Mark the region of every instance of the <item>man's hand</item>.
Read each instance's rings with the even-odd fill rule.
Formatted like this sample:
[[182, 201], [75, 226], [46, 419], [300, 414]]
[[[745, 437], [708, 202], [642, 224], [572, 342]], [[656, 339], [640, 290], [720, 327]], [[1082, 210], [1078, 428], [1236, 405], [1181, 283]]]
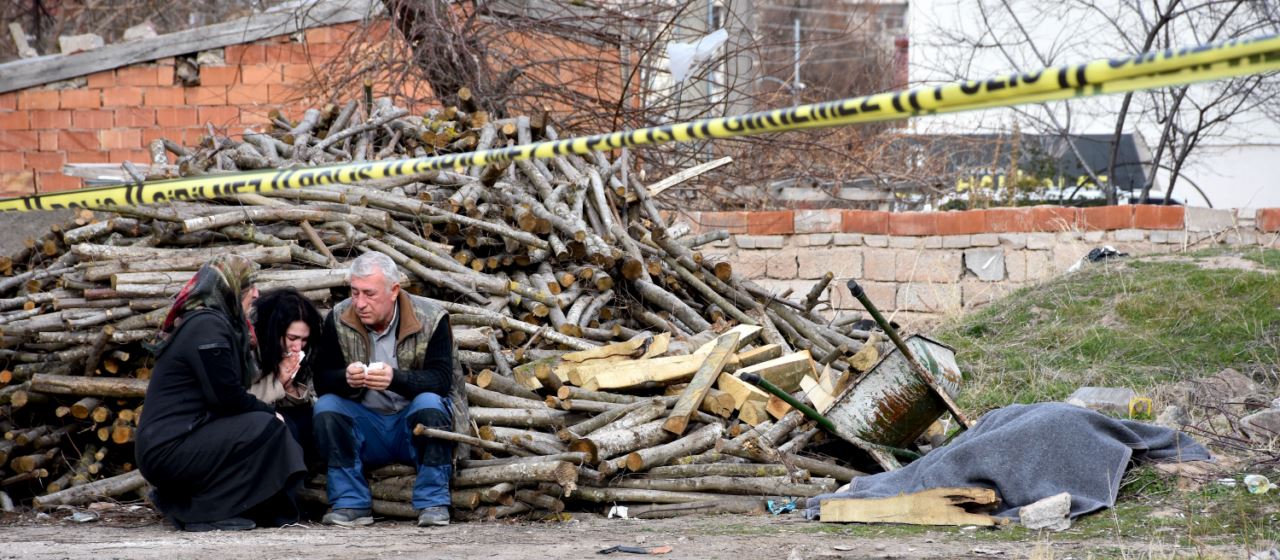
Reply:
[[364, 387], [375, 390], [385, 390], [390, 386], [393, 371], [391, 367], [383, 363], [374, 363], [365, 371]]
[[356, 362], [349, 365], [346, 370], [346, 378], [348, 385], [354, 388], [362, 388], [366, 387], [366, 365], [360, 362]]

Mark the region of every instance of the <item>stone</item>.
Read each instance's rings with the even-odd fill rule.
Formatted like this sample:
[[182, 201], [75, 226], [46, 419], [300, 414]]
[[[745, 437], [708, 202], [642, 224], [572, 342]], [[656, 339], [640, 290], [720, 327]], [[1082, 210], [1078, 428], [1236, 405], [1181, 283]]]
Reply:
[[942, 237], [942, 248], [967, 248], [971, 246], [971, 235], [950, 235]]
[[772, 251], [772, 256], [767, 260], [766, 273], [769, 278], [785, 279], [793, 279], [797, 277], [798, 268], [797, 257], [799, 251], [795, 248], [778, 251]]
[[1139, 242], [1144, 240], [1146, 235], [1146, 231], [1139, 229], [1123, 229], [1114, 231], [1115, 240], [1118, 242]]
[[1000, 245], [1000, 236], [996, 234], [974, 234], [970, 236], [970, 242], [972, 246], [994, 247]]
[[914, 251], [899, 252], [896, 261], [896, 280], [903, 282], [957, 282], [963, 273], [962, 262], [962, 254], [957, 251], [923, 251]]
[[1028, 280], [1026, 264], [1026, 251], [1012, 250], [1005, 254], [1005, 265], [1009, 281], [1020, 283]]
[[891, 250], [871, 249], [862, 252], [863, 258], [863, 273], [861, 277], [869, 280], [890, 281], [896, 280], [896, 252]]
[[898, 236], [889, 237], [888, 246], [895, 249], [915, 249], [923, 247], [923, 239], [918, 237]]
[[934, 313], [952, 313], [960, 310], [962, 305], [962, 292], [959, 284], [917, 283], [904, 285], [897, 291], [897, 309]]
[[870, 247], [885, 248], [889, 246], [889, 240], [888, 236], [882, 235], [864, 235], [863, 240], [864, 244]]
[[963, 257], [965, 269], [977, 276], [980, 280], [993, 282], [1003, 280], [1005, 276], [1004, 250], [1000, 248], [977, 248], [964, 250]]
[[1085, 232], [1083, 236], [1083, 240], [1087, 243], [1095, 244], [1101, 242], [1104, 238], [1106, 232], [1099, 230]]
[[792, 237], [792, 242], [794, 246], [803, 247], [826, 246], [832, 243], [834, 235], [829, 233], [817, 233], [813, 234], [803, 234]]
[[1015, 248], [1027, 248], [1028, 236], [1024, 233], [1003, 233], [999, 234], [996, 234], [1001, 244], [1008, 245]]
[[1032, 233], [1026, 235], [1026, 248], [1032, 250], [1048, 250], [1054, 247], [1057, 243], [1056, 235], [1052, 233]]
[[1186, 230], [1192, 232], [1216, 232], [1234, 228], [1235, 224], [1233, 211], [1228, 209], [1216, 209], [1187, 206], [1185, 210], [1185, 218]]
[[1190, 418], [1182, 407], [1175, 405], [1169, 405], [1163, 409], [1155, 421], [1157, 425], [1176, 430], [1180, 430], [1185, 426], [1190, 424]]
[[1264, 443], [1280, 437], [1280, 409], [1271, 408], [1241, 418], [1240, 423], [1241, 429], [1255, 441]]
[[95, 49], [104, 46], [104, 41], [102, 37], [96, 34], [91, 33], [87, 34], [66, 36], [59, 36], [58, 41], [61, 54], [65, 55]]
[[863, 234], [851, 233], [839, 233], [834, 235], [833, 242], [834, 240], [835, 245], [842, 246], [846, 246], [863, 245]]
[[924, 238], [923, 247], [927, 249], [939, 249], [943, 248], [943, 244], [941, 236], [930, 236]]
[[1014, 291], [1020, 287], [1016, 284], [1007, 282], [991, 282], [966, 279], [961, 282], [963, 306], [967, 309], [977, 307], [987, 304]]
[[1152, 230], [1150, 233], [1150, 242], [1154, 244], [1169, 244], [1178, 242], [1173, 232], [1165, 230]]
[[1237, 231], [1232, 231], [1227, 233], [1225, 239], [1227, 244], [1232, 245], [1258, 245], [1258, 236], [1255, 232], [1246, 230], [1239, 230]]
[[[875, 306], [882, 311], [892, 310], [896, 304], [897, 290], [898, 285], [894, 283], [859, 281], [865, 292]], [[849, 292], [847, 285], [847, 278], [835, 278], [831, 284], [832, 288], [831, 294], [832, 306], [841, 310], [863, 310], [861, 303]]]
[[785, 237], [780, 235], [737, 235], [733, 237], [738, 247], [742, 249], [781, 249], [785, 243]]
[[813, 233], [836, 232], [840, 231], [842, 227], [842, 211], [838, 209], [822, 209], [816, 210], [810, 209], [808, 210], [795, 210], [794, 215], [794, 227], [796, 233]]
[[1066, 403], [1121, 417], [1128, 417], [1130, 401], [1138, 395], [1132, 389], [1122, 388], [1099, 387], [1080, 387], [1066, 399]]
[[124, 32], [122, 37], [123, 41], [131, 41], [141, 39], [156, 37], [158, 34], [153, 24], [148, 20], [140, 24], [127, 28]]
[[741, 251], [737, 255], [730, 259], [734, 272], [748, 279], [756, 279], [766, 276], [768, 261], [771, 253], [767, 251]]
[[1280, 397], [1278, 397], [1271, 401], [1270, 408], [1276, 409], [1280, 409]]
[[1212, 376], [1195, 381], [1197, 386], [1194, 397], [1196, 403], [1208, 406], [1219, 406], [1225, 403], [1241, 401], [1246, 397], [1258, 394], [1262, 391], [1262, 387], [1247, 376], [1232, 368], [1227, 368]]
[[1069, 493], [1064, 492], [1059, 494], [1045, 498], [1028, 505], [1019, 508], [1020, 523], [1026, 528], [1032, 530], [1046, 529], [1053, 531], [1062, 531], [1071, 527], [1070, 513], [1071, 497]]
[[798, 278], [817, 279], [823, 277], [829, 270], [836, 277], [859, 278], [863, 277], [863, 257], [862, 252], [855, 249], [818, 249], [798, 251]]
[[1033, 281], [1038, 281], [1051, 279], [1054, 275], [1054, 271], [1051, 267], [1050, 254], [1046, 251], [1024, 251], [1026, 259], [1025, 270], [1026, 280]]

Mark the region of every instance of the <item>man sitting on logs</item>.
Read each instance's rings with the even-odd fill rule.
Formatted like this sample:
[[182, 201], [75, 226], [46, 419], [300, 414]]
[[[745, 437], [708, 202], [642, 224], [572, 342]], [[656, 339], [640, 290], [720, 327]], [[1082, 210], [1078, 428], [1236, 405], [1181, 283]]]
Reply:
[[351, 527], [372, 524], [372, 496], [362, 470], [366, 464], [411, 463], [418, 469], [411, 499], [421, 527], [448, 525], [453, 442], [413, 435], [415, 425], [448, 430], [453, 419], [466, 420], [466, 400], [447, 311], [431, 301], [402, 291], [398, 267], [388, 255], [371, 251], [352, 261], [348, 278], [352, 296], [336, 305], [327, 317], [317, 349], [315, 389], [321, 395], [315, 406], [316, 439], [320, 454], [327, 460], [327, 492], [332, 511], [323, 517], [323, 523]]

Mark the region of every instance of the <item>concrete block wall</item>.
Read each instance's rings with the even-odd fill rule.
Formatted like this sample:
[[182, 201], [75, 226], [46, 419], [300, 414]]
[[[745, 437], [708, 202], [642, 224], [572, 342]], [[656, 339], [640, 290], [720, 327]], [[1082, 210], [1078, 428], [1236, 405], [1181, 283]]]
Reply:
[[736, 271], [775, 291], [801, 296], [829, 270], [836, 276], [829, 295], [832, 306], [839, 310], [858, 310], [862, 307], [848, 292], [845, 281], [856, 278], [881, 310], [893, 313], [900, 324], [936, 320], [982, 305], [1022, 287], [1062, 275], [1093, 248], [1108, 245], [1133, 255], [1175, 252], [1224, 244], [1280, 248], [1280, 208], [1233, 210], [1138, 205], [1090, 208], [1037, 207], [948, 212], [916, 212], [894, 213], [853, 210], [808, 210], [753, 212], [688, 212], [674, 218], [689, 223], [696, 233], [720, 229], [731, 232], [729, 240], [701, 247], [704, 257], [732, 262]]

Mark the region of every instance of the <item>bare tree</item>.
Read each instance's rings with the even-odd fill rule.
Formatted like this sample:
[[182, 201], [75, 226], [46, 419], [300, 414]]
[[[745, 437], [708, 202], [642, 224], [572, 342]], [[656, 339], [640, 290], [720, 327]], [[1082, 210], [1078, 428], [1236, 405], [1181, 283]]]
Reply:
[[[1280, 24], [1274, 4], [1247, 0], [1078, 0], [1050, 3], [1021, 0], [979, 0], [962, 4], [974, 14], [971, 22], [941, 22], [921, 34], [936, 38], [935, 50], [943, 54], [927, 62], [930, 72], [945, 79], [981, 78], [972, 66], [975, 60], [998, 60], [1009, 71], [1021, 71], [1096, 58], [1275, 33]], [[1168, 88], [1126, 95], [1119, 101], [1071, 101], [1014, 109], [1014, 113], [1028, 130], [1061, 135], [1069, 144], [1078, 130], [1110, 121], [1113, 134], [1111, 157], [1105, 168], [1092, 169], [1073, 145], [1072, 149], [1095, 183], [1103, 187], [1108, 205], [1117, 203], [1116, 152], [1122, 134], [1128, 129], [1154, 135], [1152, 170], [1143, 185], [1130, 186], [1146, 201], [1160, 171], [1167, 172], [1166, 203], [1179, 182], [1190, 182], [1184, 173], [1206, 139], [1230, 134], [1231, 127], [1252, 115], [1267, 114], [1274, 122], [1279, 80], [1273, 75], [1256, 75], [1192, 88]]]

